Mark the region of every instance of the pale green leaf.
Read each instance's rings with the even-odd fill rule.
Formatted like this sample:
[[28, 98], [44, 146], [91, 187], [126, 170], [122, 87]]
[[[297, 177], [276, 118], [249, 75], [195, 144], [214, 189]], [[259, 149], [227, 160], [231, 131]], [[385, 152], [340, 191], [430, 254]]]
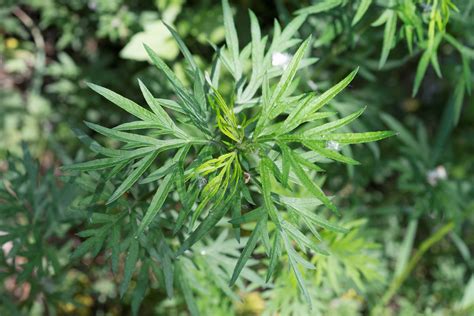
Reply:
[[385, 25], [384, 34], [383, 44], [381, 57], [379, 63], [379, 68], [382, 68], [385, 64], [389, 55], [391, 49], [394, 44], [395, 40], [396, 30], [397, 19], [397, 15], [396, 11], [392, 10], [388, 10], [388, 17]]
[[290, 63], [285, 70], [276, 87], [274, 90], [270, 99], [270, 106], [269, 113], [265, 113], [267, 114], [269, 119], [272, 119], [281, 113], [285, 110], [284, 103], [279, 103], [280, 100], [285, 94], [289, 88], [291, 83], [292, 83], [298, 69], [298, 67], [305, 54], [309, 44], [311, 40], [311, 35], [302, 43], [293, 57]]
[[167, 113], [161, 106], [158, 100], [155, 98], [153, 96], [149, 90], [141, 80], [138, 80], [141, 91], [147, 103], [152, 110], [156, 115], [156, 116], [160, 123], [164, 125], [167, 128], [171, 129], [174, 127], [174, 123]]
[[361, 0], [361, 1], [357, 6], [356, 14], [355, 15], [352, 21], [352, 26], [353, 26], [359, 22], [365, 14], [372, 2], [372, 0]]
[[318, 3], [304, 8], [296, 11], [296, 14], [307, 14], [307, 15], [311, 14], [315, 14], [328, 11], [342, 4], [342, 0], [320, 0], [322, 1], [318, 1]]
[[145, 121], [156, 121], [156, 116], [151, 112], [145, 109], [134, 102], [108, 89], [91, 83], [87, 83], [90, 88], [121, 108], [126, 111], [135, 116]]
[[329, 102], [348, 85], [349, 85], [357, 73], [359, 68], [357, 68], [338, 83], [313, 100], [308, 103], [310, 104], [303, 103], [290, 114], [284, 122], [285, 130], [291, 131], [307, 119], [308, 115], [312, 114], [321, 108]]
[[309, 142], [303, 142], [303, 146], [304, 145], [311, 150], [321, 155], [322, 156], [333, 160], [342, 162], [351, 165], [356, 165], [360, 164], [359, 162], [349, 157], [345, 156], [341, 154], [336, 151], [328, 149], [324, 147], [318, 145], [317, 143], [308, 141]]

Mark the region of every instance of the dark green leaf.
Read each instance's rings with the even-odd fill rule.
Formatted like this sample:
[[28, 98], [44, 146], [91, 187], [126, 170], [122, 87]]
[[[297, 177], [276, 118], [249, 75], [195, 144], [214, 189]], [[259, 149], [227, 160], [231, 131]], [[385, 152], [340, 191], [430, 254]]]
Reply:
[[124, 269], [124, 276], [122, 282], [120, 286], [120, 294], [122, 298], [127, 289], [132, 277], [136, 264], [138, 260], [139, 248], [139, 244], [138, 239], [132, 239], [130, 243], [130, 244], [126, 258]]
[[248, 240], [247, 243], [242, 251], [234, 269], [230, 282], [231, 287], [234, 284], [243, 268], [253, 252], [260, 237], [262, 229], [264, 229], [264, 225], [267, 225], [267, 218], [268, 217], [264, 216], [259, 219]]

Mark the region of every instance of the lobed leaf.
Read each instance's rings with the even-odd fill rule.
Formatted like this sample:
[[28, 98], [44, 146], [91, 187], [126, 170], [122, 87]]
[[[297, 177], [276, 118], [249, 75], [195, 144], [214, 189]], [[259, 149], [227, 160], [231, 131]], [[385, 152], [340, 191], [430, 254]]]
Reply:
[[385, 23], [384, 34], [383, 44], [381, 57], [379, 63], [379, 69], [383, 67], [387, 60], [389, 53], [392, 48], [394, 44], [396, 32], [397, 14], [395, 10], [387, 10], [387, 19]]
[[315, 14], [328, 11], [342, 4], [342, 0], [322, 0], [315, 4], [296, 11], [296, 14], [307, 14], [307, 15], [311, 14]]
[[361, 0], [360, 4], [358, 4], [357, 8], [356, 13], [351, 23], [353, 27], [355, 25], [360, 21], [367, 11], [372, 2], [372, 0]]
[[318, 134], [327, 133], [342, 127], [349, 124], [360, 116], [365, 111], [366, 107], [362, 108], [362, 109], [343, 118], [315, 127], [305, 131], [303, 134], [307, 137], [310, 138]]
[[151, 223], [156, 215], [163, 205], [172, 187], [175, 176], [175, 171], [173, 171], [166, 176], [161, 184], [158, 188], [139, 226], [136, 234], [137, 238]]
[[338, 83], [313, 100], [308, 103], [301, 103], [298, 108], [293, 111], [287, 118], [284, 122], [284, 126], [283, 130], [291, 131], [299, 125], [311, 114], [315, 112], [324, 106], [346, 87], [347, 87], [354, 78], [357, 73], [359, 68], [357, 68]]
[[307, 174], [299, 164], [294, 156], [293, 152], [289, 157], [291, 166], [299, 180], [301, 181], [302, 185], [332, 211], [337, 214], [339, 213], [336, 207], [324, 193], [319, 186], [312, 181]]
[[135, 116], [145, 121], [156, 121], [156, 116], [151, 112], [138, 105], [138, 104], [110, 90], [106, 88], [90, 83], [86, 83], [90, 88], [121, 108], [126, 111]]
[[234, 284], [243, 268], [250, 257], [256, 245], [264, 227], [267, 223], [267, 216], [262, 216], [258, 221], [249, 238], [235, 266], [231, 279], [229, 283], [231, 286]]
[[120, 286], [120, 296], [123, 297], [127, 289], [132, 277], [136, 264], [138, 260], [139, 250], [139, 241], [136, 239], [132, 239], [129, 246], [128, 253], [126, 257], [124, 269], [124, 274], [122, 282]]
[[108, 205], [113, 202], [119, 198], [123, 194], [134, 185], [145, 171], [146, 171], [156, 158], [159, 152], [156, 151], [143, 158], [142, 159], [137, 166], [128, 176], [114, 192], [110, 197], [107, 202]]

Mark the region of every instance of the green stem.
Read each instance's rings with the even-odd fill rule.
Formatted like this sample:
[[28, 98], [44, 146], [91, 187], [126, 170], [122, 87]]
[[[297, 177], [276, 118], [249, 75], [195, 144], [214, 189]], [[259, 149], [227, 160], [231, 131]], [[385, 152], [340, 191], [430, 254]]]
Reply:
[[370, 315], [380, 315], [383, 307], [388, 304], [415, 267], [422, 257], [434, 244], [438, 242], [455, 227], [453, 222], [449, 222], [437, 231], [424, 241], [408, 263], [398, 277], [395, 277], [392, 281], [388, 289], [382, 298], [379, 304], [376, 305], [372, 311]]
[[24, 11], [19, 7], [17, 6], [13, 8], [12, 13], [19, 19], [30, 32], [32, 36], [37, 49], [36, 57], [35, 62], [35, 71], [33, 76], [32, 85], [32, 89], [31, 87], [33, 93], [39, 94], [43, 83], [43, 77], [46, 65], [46, 61], [45, 42], [43, 37], [41, 31], [34, 22], [32, 18]]

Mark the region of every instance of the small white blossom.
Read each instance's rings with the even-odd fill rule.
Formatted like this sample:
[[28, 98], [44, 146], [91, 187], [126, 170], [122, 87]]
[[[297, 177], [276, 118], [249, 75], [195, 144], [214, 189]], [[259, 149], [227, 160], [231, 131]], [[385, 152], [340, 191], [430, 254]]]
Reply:
[[205, 256], [207, 254], [206, 250], [201, 250], [200, 254], [203, 256]]
[[244, 172], [244, 183], [246, 184], [251, 180], [251, 176], [250, 173], [246, 172]]
[[276, 66], [281, 67], [284, 69], [288, 66], [292, 58], [292, 55], [285, 53], [276, 52], [272, 54], [272, 66]]
[[447, 172], [445, 167], [441, 165], [439, 166], [438, 166], [434, 169], [427, 172], [427, 176], [426, 177], [428, 183], [432, 186], [436, 186], [439, 180], [443, 180], [447, 179]]
[[319, 88], [317, 83], [316, 83], [312, 80], [308, 80], [307, 83], [310, 88], [315, 91], [319, 89], [317, 88]]
[[338, 141], [329, 140], [326, 144], [326, 149], [332, 150], [335, 151], [340, 151], [341, 148], [340, 143], [336, 142]]
[[198, 185], [199, 189], [201, 189], [205, 187], [208, 182], [207, 181], [204, 177], [199, 177], [198, 180]]

